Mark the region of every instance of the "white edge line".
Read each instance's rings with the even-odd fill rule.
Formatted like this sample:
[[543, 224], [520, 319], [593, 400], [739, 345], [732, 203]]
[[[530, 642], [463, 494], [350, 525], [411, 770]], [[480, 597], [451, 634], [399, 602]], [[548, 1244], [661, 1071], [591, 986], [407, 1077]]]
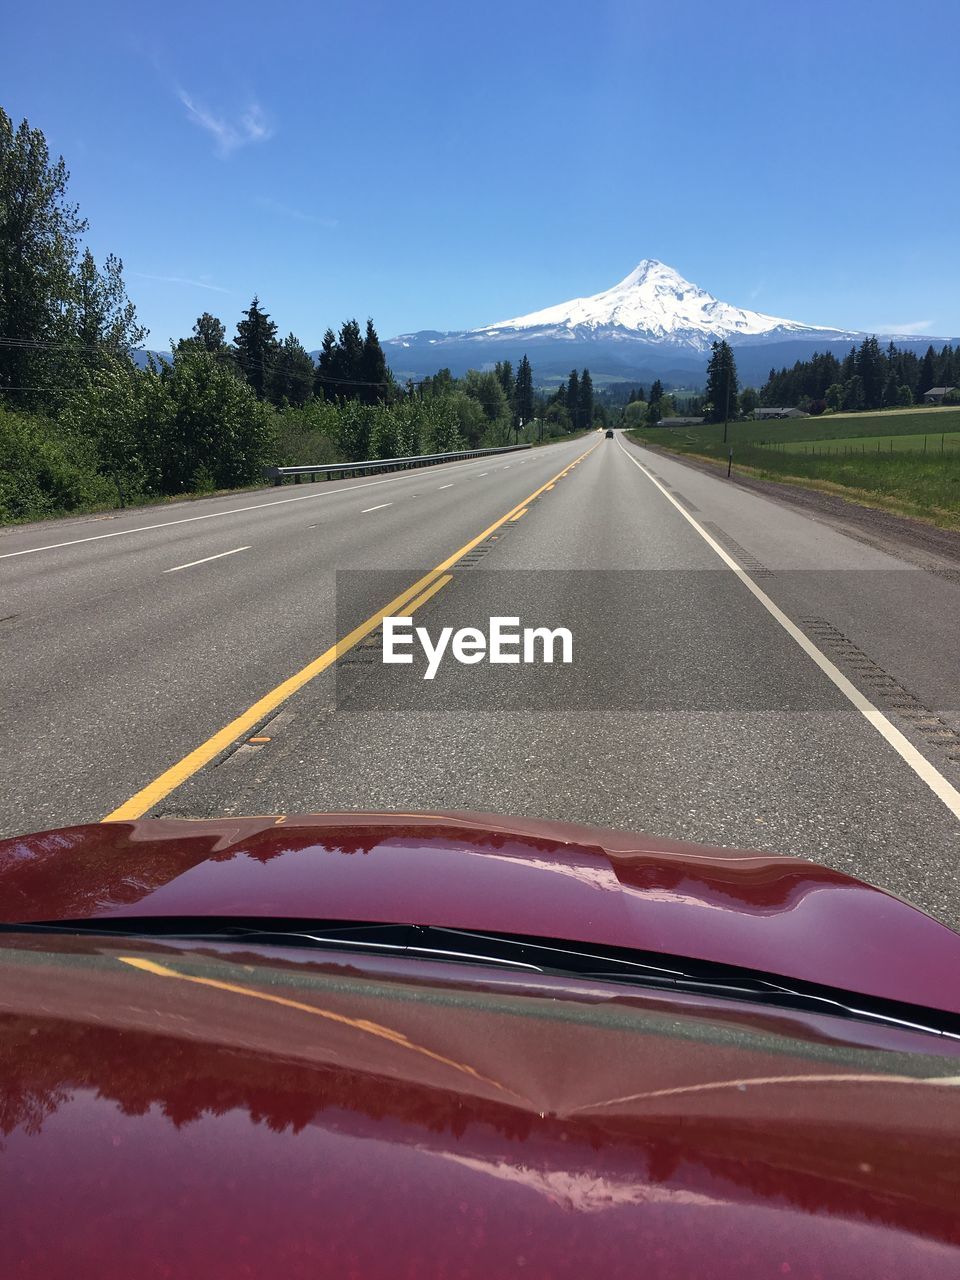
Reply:
[[361, 514], [364, 514], [379, 510], [393, 505], [392, 501], [387, 503], [379, 504], [367, 509], [362, 509]]
[[[48, 544], [0, 554], [0, 560], [143, 532], [235, 514], [319, 498], [327, 497], [356, 490], [414, 478], [408, 471], [403, 474], [374, 481], [367, 481], [335, 489], [326, 489], [322, 492], [252, 504], [197, 516], [183, 518], [66, 541], [55, 544]], [[462, 469], [477, 465], [476, 461], [446, 464], [449, 469]], [[427, 468], [420, 468], [417, 472], [424, 472]]]
[[210, 556], [191, 562], [163, 570], [162, 573], [170, 573], [198, 565], [229, 556], [250, 549], [249, 545], [236, 548], [225, 552]]
[[960, 821], [960, 793], [887, 717], [874, 706], [815, 644], [799, 629], [749, 576], [745, 570], [706, 532], [698, 522], [618, 440], [618, 445], [630, 461], [636, 465], [721, 559], [740, 579], [757, 600], [899, 755], [924, 784], [937, 796], [956, 818]]
[[447, 489], [454, 486], [451, 484], [445, 484], [447, 485], [440, 486], [439, 485], [438, 490], [442, 490]]

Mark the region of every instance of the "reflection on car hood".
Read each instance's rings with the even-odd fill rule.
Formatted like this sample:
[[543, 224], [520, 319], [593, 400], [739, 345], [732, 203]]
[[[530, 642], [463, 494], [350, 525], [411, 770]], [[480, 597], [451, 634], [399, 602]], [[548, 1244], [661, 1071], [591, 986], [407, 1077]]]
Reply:
[[802, 1018], [763, 1011], [710, 1018], [706, 1004], [637, 990], [606, 998], [542, 979], [368, 957], [333, 960], [316, 952], [93, 937], [10, 934], [0, 938], [0, 1172], [5, 1190], [0, 1275], [249, 1277], [600, 1276], [643, 1276], [876, 1280], [877, 1275], [953, 1277], [960, 1273], [960, 1093], [955, 1046], [913, 1036], [910, 1052], [883, 1052], [804, 1032]]
[[752, 968], [874, 996], [960, 1012], [960, 984], [944, 980], [960, 968], [960, 936], [898, 899], [840, 873], [801, 859], [715, 848], [552, 822], [474, 814], [336, 814], [201, 821], [151, 820], [70, 828], [0, 842], [0, 919], [12, 922], [67, 919], [112, 919], [128, 916], [248, 916], [407, 923], [473, 929], [640, 949]]

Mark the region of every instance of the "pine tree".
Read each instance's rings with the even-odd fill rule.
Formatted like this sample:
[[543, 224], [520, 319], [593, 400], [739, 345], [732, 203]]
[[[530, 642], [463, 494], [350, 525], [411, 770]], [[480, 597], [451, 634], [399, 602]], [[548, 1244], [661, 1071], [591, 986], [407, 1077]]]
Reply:
[[315, 369], [312, 358], [292, 332], [281, 343], [277, 354], [274, 375], [270, 383], [270, 398], [277, 406], [285, 401], [291, 405], [302, 407], [311, 397], [313, 392]]
[[920, 364], [917, 391], [917, 399], [922, 400], [923, 396], [935, 385], [936, 367], [936, 356], [931, 344], [927, 350]]
[[663, 397], [664, 392], [661, 380], [657, 378], [651, 386], [650, 397], [650, 404], [654, 404], [660, 401]]
[[579, 375], [575, 368], [569, 375], [566, 392], [566, 405], [570, 418], [571, 430], [576, 430], [579, 413], [580, 390]]
[[583, 430], [588, 430], [593, 426], [594, 408], [594, 395], [591, 376], [588, 369], [584, 368], [580, 377], [580, 385], [578, 405], [578, 429]]
[[356, 383], [362, 381], [363, 341], [358, 323], [355, 318], [345, 322], [341, 327], [338, 342], [340, 350], [341, 375], [346, 383], [345, 394], [355, 398], [357, 394]]
[[513, 404], [515, 425], [532, 422], [534, 414], [534, 395], [531, 365], [525, 353], [517, 369], [514, 389]]
[[732, 349], [725, 339], [712, 344], [712, 354], [707, 368], [706, 401], [707, 417], [710, 422], [724, 422], [737, 413], [737, 391], [738, 387], [735, 361]]
[[390, 378], [385, 357], [372, 321], [368, 319], [362, 347], [359, 369], [360, 379], [365, 385], [359, 388], [360, 398], [364, 403], [372, 404], [388, 399]]
[[507, 360], [495, 364], [495, 373], [508, 399], [513, 396], [514, 388], [514, 375], [511, 362]]
[[338, 350], [336, 336], [332, 329], [328, 328], [324, 334], [318, 358], [314, 384], [314, 393], [318, 398], [328, 401], [335, 400], [337, 393], [336, 380], [338, 373]]
[[855, 369], [861, 380], [863, 389], [863, 406], [868, 409], [875, 409], [880, 407], [882, 403], [885, 378], [884, 358], [875, 335], [865, 339], [857, 351], [855, 361]]
[[266, 399], [275, 370], [279, 346], [276, 336], [278, 327], [260, 307], [259, 298], [255, 295], [243, 319], [238, 323], [235, 347], [237, 363], [244, 377], [259, 399]]

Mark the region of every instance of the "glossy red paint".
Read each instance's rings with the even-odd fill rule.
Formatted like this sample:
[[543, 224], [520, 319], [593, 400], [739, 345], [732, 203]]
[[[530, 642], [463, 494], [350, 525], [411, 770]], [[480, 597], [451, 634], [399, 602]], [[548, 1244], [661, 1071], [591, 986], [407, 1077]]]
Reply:
[[317, 952], [24, 935], [0, 936], [0, 1175], [4, 1184], [0, 1271], [5, 1280], [154, 1277], [355, 1277], [642, 1277], [669, 1280], [953, 1278], [960, 1272], [960, 1097], [957, 1048], [927, 1036], [897, 1034], [900, 1052], [883, 1049], [884, 1031], [863, 1032], [875, 1045], [845, 1043], [843, 1023], [814, 1037], [803, 1018], [730, 1008], [721, 1023], [709, 1005], [605, 988], [367, 957], [344, 964], [317, 961]]
[[0, 842], [0, 919], [13, 922], [136, 915], [268, 916], [408, 923], [489, 930], [635, 948], [745, 966], [872, 995], [960, 1012], [960, 984], [946, 977], [960, 971], [960, 936], [895, 897], [827, 868], [800, 859], [706, 847], [558, 823], [470, 814], [402, 815], [336, 814], [201, 822], [157, 820], [73, 828]]

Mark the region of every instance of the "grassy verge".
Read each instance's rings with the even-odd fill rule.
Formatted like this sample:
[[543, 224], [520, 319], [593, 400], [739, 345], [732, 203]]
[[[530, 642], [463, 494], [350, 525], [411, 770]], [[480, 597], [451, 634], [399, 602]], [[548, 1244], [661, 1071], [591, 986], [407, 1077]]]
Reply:
[[719, 428], [695, 428], [698, 439], [682, 439], [682, 431], [667, 432], [660, 428], [627, 433], [639, 443], [652, 444], [725, 467], [728, 447], [733, 449], [733, 471], [762, 479], [827, 492], [871, 507], [917, 518], [939, 527], [960, 530], [960, 451], [926, 454], [896, 450], [877, 453], [816, 455], [778, 450], [738, 439], [740, 428], [771, 424], [732, 424], [727, 447], [721, 443]]
[[889, 452], [912, 452], [931, 456], [960, 449], [960, 431], [918, 434], [891, 434], [868, 436], [850, 436], [807, 441], [797, 440], [768, 442], [764, 447], [795, 453], [821, 453], [826, 456]]
[[[948, 435], [960, 433], [960, 407], [884, 411], [875, 413], [833, 414], [803, 419], [734, 422], [729, 425], [729, 438], [735, 445], [752, 444], [773, 446], [798, 442], [842, 442], [848, 444], [870, 439], [906, 436], [920, 437], [929, 436], [931, 448], [944, 432]], [[722, 424], [672, 428], [634, 428], [654, 442], [661, 442], [667, 447], [719, 444], [722, 439]]]

